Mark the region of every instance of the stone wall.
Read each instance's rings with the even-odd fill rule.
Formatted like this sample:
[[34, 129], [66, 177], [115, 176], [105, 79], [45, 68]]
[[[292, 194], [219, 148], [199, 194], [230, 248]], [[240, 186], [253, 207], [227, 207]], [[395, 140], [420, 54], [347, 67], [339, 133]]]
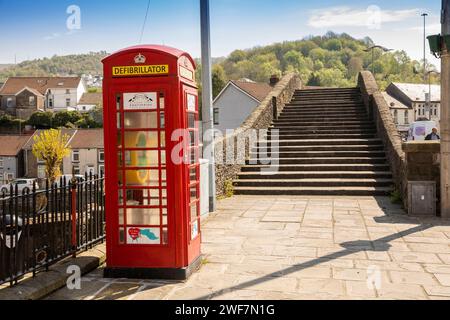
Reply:
[[[225, 185], [227, 181], [235, 179], [243, 166], [243, 163], [236, 163], [236, 159], [248, 159], [250, 150], [249, 140], [247, 138], [244, 146], [239, 148], [236, 142], [239, 137], [249, 135], [252, 129], [266, 129], [270, 127], [273, 117], [272, 98], [276, 96], [278, 111], [281, 112], [285, 105], [290, 102], [295, 91], [302, 88], [302, 83], [299, 74], [291, 73], [284, 76], [278, 83], [266, 98], [253, 112], [246, 120], [241, 127], [235, 130], [233, 134], [220, 138], [215, 141], [215, 150], [216, 170], [216, 181], [217, 195], [221, 196], [225, 194]], [[233, 159], [225, 159], [230, 153], [235, 155]]]
[[375, 79], [370, 71], [364, 71], [359, 74], [358, 81], [358, 85], [362, 92], [364, 103], [370, 118], [374, 120], [377, 128], [378, 137], [382, 140], [385, 148], [387, 158], [391, 168], [395, 185], [397, 191], [401, 192], [406, 209], [408, 205], [407, 188], [408, 188], [406, 170], [406, 156], [402, 149], [402, 140], [392, 117], [390, 109], [379, 89]]

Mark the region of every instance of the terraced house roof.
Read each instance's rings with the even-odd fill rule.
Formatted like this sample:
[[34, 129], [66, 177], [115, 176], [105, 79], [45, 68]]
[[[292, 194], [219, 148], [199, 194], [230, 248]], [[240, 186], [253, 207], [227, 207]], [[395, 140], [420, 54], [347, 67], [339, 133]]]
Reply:
[[80, 77], [12, 77], [7, 80], [3, 86], [0, 91], [0, 95], [14, 95], [22, 90], [27, 87], [35, 90], [39, 92], [40, 94], [45, 95], [48, 89], [66, 88], [73, 89], [78, 88], [80, 83], [81, 79]]

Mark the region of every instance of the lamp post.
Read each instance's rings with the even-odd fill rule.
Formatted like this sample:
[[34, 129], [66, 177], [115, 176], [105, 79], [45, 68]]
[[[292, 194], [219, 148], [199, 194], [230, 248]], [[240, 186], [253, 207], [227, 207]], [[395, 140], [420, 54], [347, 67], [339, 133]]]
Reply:
[[423, 36], [423, 43], [424, 65], [424, 82], [426, 81], [427, 71], [426, 72], [427, 68], [426, 51], [426, 17], [429, 15], [426, 13], [424, 13], [420, 15], [422, 16], [424, 21], [423, 28], [424, 33]]
[[203, 141], [204, 158], [209, 161], [209, 204], [210, 212], [214, 212], [216, 207], [216, 196], [214, 142], [214, 135], [212, 132], [214, 128], [213, 115], [212, 82], [211, 42], [210, 29], [210, 11], [209, 0], [200, 0], [201, 31], [202, 79], [202, 101]]
[[384, 52], [388, 52], [393, 51], [392, 49], [388, 49], [382, 46], [378, 45], [374, 45], [364, 50], [366, 52], [372, 52], [372, 71], [373, 75], [375, 75], [374, 62], [375, 58], [374, 57], [374, 50], [376, 49], [380, 49]]

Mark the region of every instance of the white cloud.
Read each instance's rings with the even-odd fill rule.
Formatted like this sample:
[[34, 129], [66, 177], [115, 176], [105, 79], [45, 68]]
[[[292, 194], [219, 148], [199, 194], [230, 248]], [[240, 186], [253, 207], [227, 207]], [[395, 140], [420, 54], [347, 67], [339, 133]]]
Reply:
[[419, 13], [419, 9], [397, 10], [383, 10], [376, 6], [371, 6], [364, 10], [358, 9], [353, 9], [349, 7], [338, 7], [322, 9], [313, 11], [308, 23], [309, 26], [316, 28], [345, 27], [359, 27], [378, 28], [382, 23], [399, 22], [415, 16]]
[[61, 34], [59, 33], [54, 33], [52, 34], [44, 37], [44, 40], [48, 41], [51, 40], [61, 37]]
[[[441, 24], [429, 24], [431, 25], [427, 25], [426, 28], [427, 32], [434, 33], [439, 33], [441, 30]], [[409, 28], [409, 30], [414, 31], [423, 31], [423, 25], [420, 26]]]

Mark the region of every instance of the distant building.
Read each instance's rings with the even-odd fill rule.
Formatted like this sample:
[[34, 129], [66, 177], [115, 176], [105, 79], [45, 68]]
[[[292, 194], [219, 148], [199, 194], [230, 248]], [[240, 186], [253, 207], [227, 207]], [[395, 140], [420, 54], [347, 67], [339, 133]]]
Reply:
[[83, 130], [77, 130], [68, 145], [70, 147], [71, 151], [70, 157], [66, 157], [63, 163], [64, 173], [67, 174], [73, 174], [72, 173], [84, 175], [85, 174], [91, 174], [95, 175], [104, 173], [105, 166], [104, 143], [104, 138], [103, 129], [85, 129]]
[[392, 116], [397, 127], [402, 136], [407, 136], [409, 129], [410, 125], [415, 121], [415, 116], [413, 110], [403, 103], [393, 97], [386, 92], [382, 92], [383, 95], [391, 111]]
[[5, 111], [9, 114], [25, 119], [34, 112], [42, 110], [58, 112], [59, 111], [76, 110], [78, 102], [86, 91], [85, 85], [80, 77], [12, 77], [8, 79], [0, 90], [0, 109]]
[[24, 155], [23, 148], [26, 143], [31, 139], [31, 135], [0, 135], [0, 145], [2, 146], [0, 149], [0, 183], [5, 184], [13, 180], [24, 176]]
[[265, 83], [257, 83], [247, 79], [244, 79], [236, 81], [233, 80], [229, 82], [216, 98], [213, 103], [214, 113], [214, 120], [215, 128], [222, 131], [224, 134], [228, 130], [234, 130], [240, 127], [243, 123], [268, 95], [273, 90], [273, 86]]
[[[436, 121], [438, 123], [440, 122], [441, 108], [440, 98], [441, 99], [440, 85], [431, 85], [431, 95], [429, 99], [427, 98], [430, 94], [430, 89], [429, 85], [425, 84], [394, 83], [391, 83], [386, 90], [387, 94], [391, 97], [407, 107], [409, 113], [412, 113], [412, 118], [409, 118], [411, 123], [419, 119], [424, 118], [428, 118], [427, 102], [430, 101], [430, 108], [429, 112], [430, 120]], [[400, 113], [398, 113], [398, 118], [396, 119], [393, 113], [394, 119], [398, 123], [402, 122]], [[390, 108], [394, 111], [392, 112], [395, 113], [395, 109]]]
[[84, 93], [77, 105], [77, 111], [82, 112], [82, 113], [91, 111], [93, 109], [98, 106], [98, 107], [102, 107], [103, 105], [103, 94], [101, 93], [92, 93], [86, 92], [88, 93]]

